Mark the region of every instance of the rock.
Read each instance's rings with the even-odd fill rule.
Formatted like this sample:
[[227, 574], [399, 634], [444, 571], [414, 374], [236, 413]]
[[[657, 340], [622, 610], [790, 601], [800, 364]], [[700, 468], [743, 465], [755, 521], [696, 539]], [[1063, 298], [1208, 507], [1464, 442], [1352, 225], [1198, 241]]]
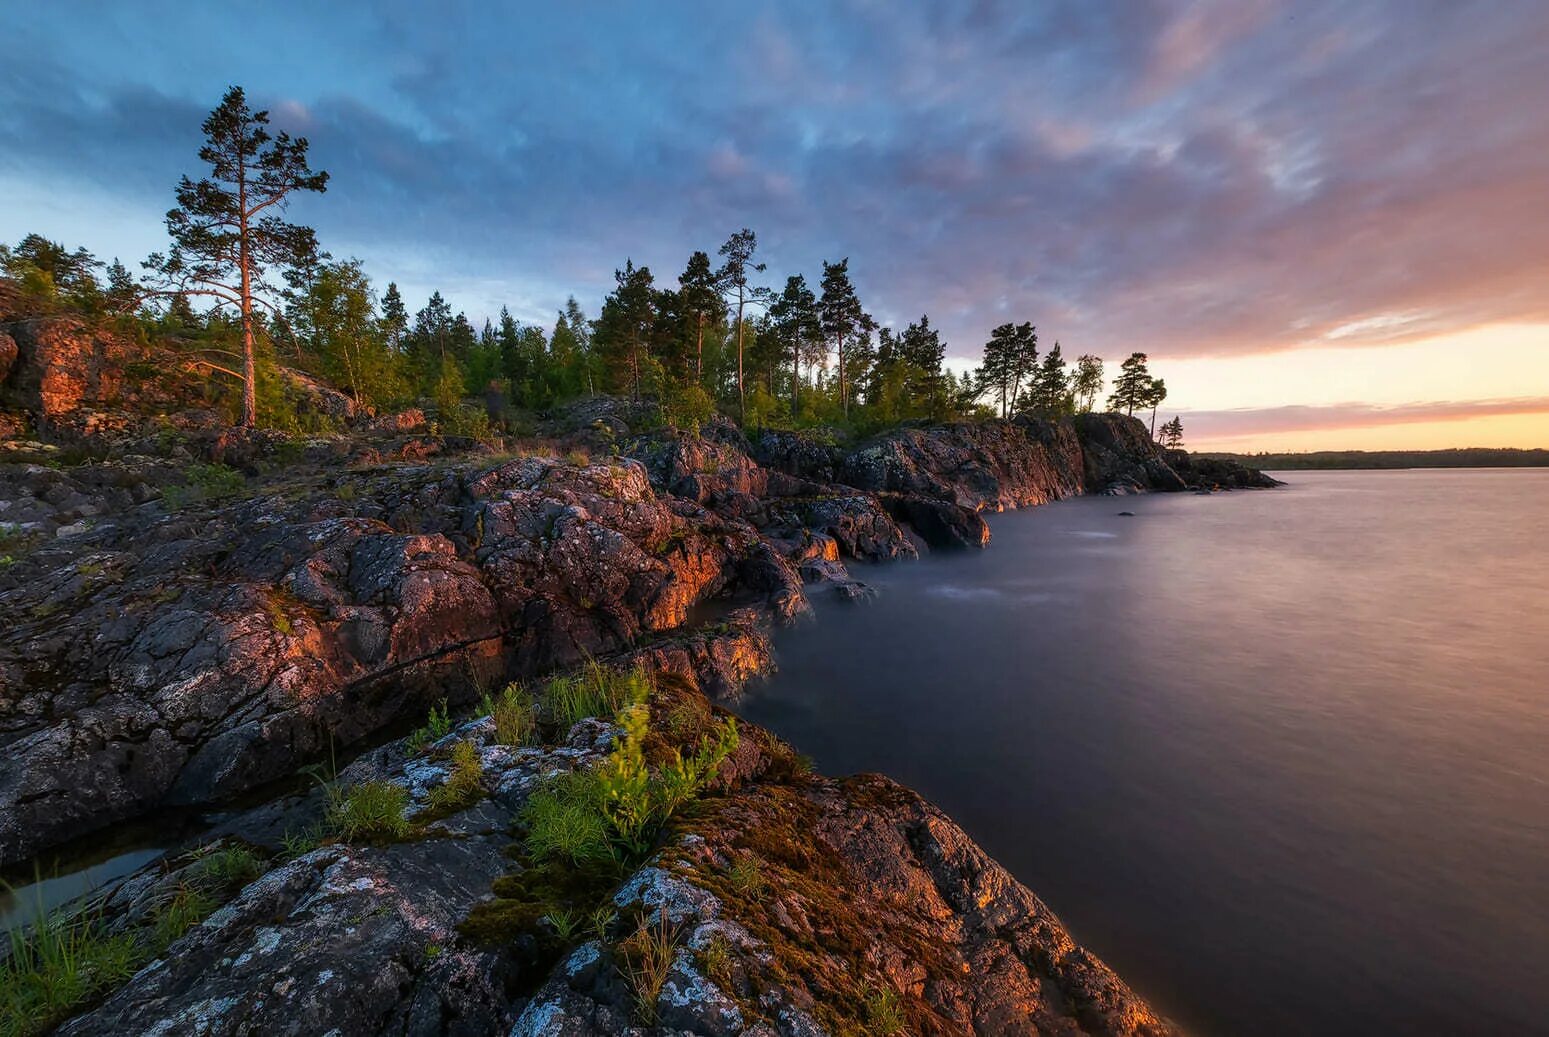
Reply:
[[276, 371], [282, 390], [301, 419], [315, 417], [337, 424], [345, 424], [357, 416], [357, 406], [353, 399], [310, 375], [292, 368], [279, 366]]
[[1037, 504], [1081, 493], [1081, 444], [1067, 423], [992, 420], [921, 428], [898, 428], [866, 442], [847, 455], [839, 468], [840, 481], [866, 490], [885, 491], [949, 501], [969, 510], [1000, 510]]
[[[867, 1002], [889, 992], [913, 1033], [1169, 1035], [1177, 1032], [1100, 961], [1078, 945], [1048, 908], [979, 849], [950, 819], [903, 787], [876, 775], [841, 781], [811, 779], [799, 784], [760, 783], [706, 803], [677, 841], [622, 886], [614, 900], [625, 913], [667, 919], [677, 933], [678, 949], [654, 1008], [661, 1021], [695, 1034], [744, 1033], [754, 1015], [774, 1023], [762, 1032], [815, 1034], [865, 1030]], [[587, 944], [554, 973], [521, 1014], [512, 1033], [595, 1034], [624, 1032], [631, 1016], [628, 989], [614, 981], [606, 946]], [[758, 886], [729, 880], [729, 868], [738, 863], [757, 866]], [[714, 942], [720, 949], [714, 977], [704, 973], [704, 950]]]
[[837, 434], [830, 430], [788, 431], [764, 430], [752, 444], [751, 454], [767, 468], [800, 478], [825, 483], [839, 482], [839, 471], [846, 452]]
[[1155, 490], [1176, 491], [1186, 488], [1184, 482], [1171, 468], [1139, 419], [1111, 413], [1103, 414], [1079, 414], [1072, 420], [1082, 446], [1085, 485], [1088, 492], [1118, 495]]
[[1209, 490], [1214, 489], [1271, 488], [1282, 485], [1281, 481], [1231, 459], [1206, 457], [1179, 450], [1166, 452], [1167, 461], [1190, 488]]
[[[161, 519], [156, 511], [119, 524], [105, 523], [55, 543], [118, 553], [123, 563], [86, 581], [70, 565], [46, 570], [37, 551], [38, 574], [0, 591], [0, 607], [16, 618], [0, 648], [0, 862], [13, 863], [57, 842], [164, 805], [212, 803], [289, 774], [300, 765], [405, 718], [420, 717], [437, 698], [468, 702], [478, 682], [543, 672], [614, 653], [681, 629], [695, 606], [718, 593], [741, 593], [781, 616], [806, 608], [796, 570], [749, 526], [652, 492], [640, 465], [630, 461], [575, 467], [549, 457], [445, 470], [409, 467], [384, 471], [352, 503], [321, 496], [249, 499]], [[728, 689], [746, 678], [749, 655], [706, 649]]]
[[[327, 845], [281, 864], [253, 881], [95, 1008], [69, 1021], [57, 1032], [73, 1036], [136, 1033], [270, 1034], [420, 1035], [504, 1033], [520, 1006], [509, 997], [511, 987], [540, 982], [544, 975], [523, 975], [533, 965], [514, 953], [463, 946], [456, 927], [510, 865], [508, 833], [517, 810], [546, 776], [594, 763], [606, 752], [616, 730], [578, 746], [516, 749], [492, 743], [493, 724], [486, 718], [465, 725], [444, 741], [469, 740], [478, 748], [489, 798], [426, 829], [414, 839], [382, 845]], [[357, 761], [339, 777], [345, 785], [367, 780], [389, 781], [409, 790], [411, 813], [425, 809], [430, 792], [446, 780], [446, 766], [427, 756], [407, 756], [397, 743]], [[154, 867], [125, 881], [105, 899], [106, 917], [119, 921], [187, 875], [161, 877]]]
[[137, 349], [124, 339], [72, 317], [42, 317], [16, 321], [0, 327], [0, 335], [11, 347], [10, 351], [0, 344], [0, 357], [11, 352], [6, 390], [25, 409], [37, 414], [44, 423], [64, 425], [83, 408], [118, 402], [123, 388], [125, 365], [137, 355]]
[[987, 523], [977, 511], [949, 501], [915, 494], [885, 494], [882, 499], [890, 514], [900, 521], [909, 524], [931, 548], [982, 548], [990, 542], [990, 531]]
[[0, 384], [4, 383], [9, 376], [14, 365], [19, 355], [19, 348], [15, 340], [11, 335], [0, 331]]
[[368, 431], [380, 434], [405, 434], [419, 431], [425, 428], [428, 423], [423, 410], [419, 408], [410, 408], [405, 410], [375, 418], [367, 426]]

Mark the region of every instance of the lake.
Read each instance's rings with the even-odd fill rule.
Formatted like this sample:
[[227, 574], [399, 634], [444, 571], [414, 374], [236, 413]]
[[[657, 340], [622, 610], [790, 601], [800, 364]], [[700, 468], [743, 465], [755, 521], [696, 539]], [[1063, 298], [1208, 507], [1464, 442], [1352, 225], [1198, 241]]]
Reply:
[[862, 607], [819, 603], [817, 617], [777, 636], [778, 674], [751, 689], [740, 711], [796, 743], [826, 772], [883, 771], [939, 804], [1058, 913], [1076, 935], [1165, 1013], [1198, 1034], [1549, 1034], [1549, 470], [1286, 473], [1285, 490], [1081, 499], [992, 517], [993, 541], [984, 552], [933, 555], [920, 561], [854, 569], [881, 593]]

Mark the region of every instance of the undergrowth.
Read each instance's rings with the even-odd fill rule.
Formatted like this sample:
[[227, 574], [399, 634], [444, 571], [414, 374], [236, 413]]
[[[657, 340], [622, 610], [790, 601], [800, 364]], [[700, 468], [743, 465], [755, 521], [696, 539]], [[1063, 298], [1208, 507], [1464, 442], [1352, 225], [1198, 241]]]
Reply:
[[479, 706], [480, 712], [491, 717], [495, 728], [495, 741], [499, 744], [511, 746], [525, 746], [535, 744], [537, 740], [537, 715], [532, 701], [519, 684], [510, 684], [498, 696], [484, 695]]
[[194, 852], [192, 865], [161, 896], [142, 919], [132, 924], [111, 924], [99, 906], [62, 905], [48, 910], [39, 898], [36, 923], [9, 929], [0, 960], [0, 1037], [30, 1037], [47, 1032], [110, 990], [122, 984], [146, 963], [162, 955], [173, 943], [206, 918], [239, 887], [264, 870], [261, 860], [247, 847], [234, 845]]
[[[590, 919], [590, 934], [603, 939], [613, 923], [610, 899], [619, 882], [652, 854], [667, 823], [682, 807], [701, 794], [740, 741], [735, 719], [707, 722], [696, 745], [687, 753], [677, 747], [653, 752], [654, 767], [647, 765], [650, 711], [646, 704], [652, 682], [640, 668], [622, 674], [593, 664], [576, 677], [553, 680], [544, 691], [544, 712], [558, 720], [609, 714], [598, 705], [606, 702], [622, 731], [609, 755], [598, 767], [557, 776], [532, 794], [519, 817], [524, 833], [518, 854], [518, 870], [495, 881], [494, 898], [478, 905], [459, 928], [475, 942], [504, 943], [517, 933], [538, 933], [546, 940], [545, 959], [554, 960], [583, 930], [582, 919]], [[651, 981], [651, 960], [645, 937], [637, 934], [629, 966], [643, 982]]]

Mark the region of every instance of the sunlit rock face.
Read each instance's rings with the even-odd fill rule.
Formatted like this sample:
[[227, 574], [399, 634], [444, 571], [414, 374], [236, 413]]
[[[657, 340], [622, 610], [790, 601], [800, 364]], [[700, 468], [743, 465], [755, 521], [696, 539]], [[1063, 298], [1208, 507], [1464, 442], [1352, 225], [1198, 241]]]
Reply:
[[[409, 466], [364, 475], [346, 502], [333, 487], [296, 488], [238, 503], [168, 513], [154, 499], [31, 554], [5, 571], [0, 600], [16, 622], [0, 646], [0, 732], [8, 739], [0, 767], [0, 860], [8, 862], [160, 804], [209, 803], [292, 773], [297, 766], [403, 718], [421, 716], [436, 700], [469, 701], [478, 686], [618, 652], [683, 626], [691, 609], [715, 594], [742, 591], [783, 617], [805, 607], [799, 574], [751, 526], [652, 491], [639, 464], [627, 460], [579, 466], [536, 456], [496, 465], [474, 462], [449, 470]], [[767, 654], [713, 648], [694, 660], [717, 670], [728, 689], [767, 662]], [[51, 487], [72, 476], [47, 470]]]

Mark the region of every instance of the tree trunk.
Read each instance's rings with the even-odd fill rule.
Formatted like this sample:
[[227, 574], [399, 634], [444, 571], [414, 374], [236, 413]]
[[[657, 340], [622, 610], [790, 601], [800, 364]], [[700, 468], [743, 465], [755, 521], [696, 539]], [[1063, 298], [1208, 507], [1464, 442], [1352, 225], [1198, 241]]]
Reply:
[[848, 399], [845, 364], [845, 359], [843, 351], [843, 335], [836, 339], [836, 352], [838, 372], [839, 389], [843, 414], [847, 419], [848, 413]]
[[1150, 435], [1154, 442], [1155, 439], [1155, 427], [1156, 407], [1153, 407], [1153, 410], [1150, 422]]
[[738, 417], [740, 421], [745, 415], [744, 359], [743, 340], [744, 324], [743, 320], [744, 304], [743, 292], [739, 289], [737, 320], [737, 380], [739, 395], [739, 408]]
[[243, 368], [242, 427], [256, 428], [256, 374], [255, 351], [252, 318], [251, 264], [245, 178], [245, 156], [238, 156], [239, 220], [240, 309], [243, 340]]
[[696, 330], [696, 381], [702, 382], [702, 347], [704, 315], [701, 313], [697, 315]]

